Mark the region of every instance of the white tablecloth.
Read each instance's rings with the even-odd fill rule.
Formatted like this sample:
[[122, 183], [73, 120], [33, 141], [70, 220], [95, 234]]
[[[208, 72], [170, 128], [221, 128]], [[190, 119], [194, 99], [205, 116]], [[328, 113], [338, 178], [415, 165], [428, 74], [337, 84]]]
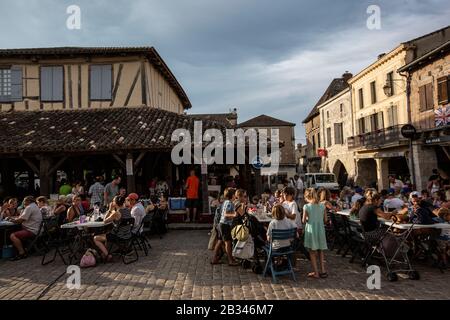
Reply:
[[104, 223], [103, 221], [99, 222], [95, 222], [93, 221], [91, 222], [86, 222], [81, 224], [77, 222], [73, 222], [62, 225], [61, 226], [62, 229], [68, 229], [77, 228], [81, 229], [86, 228], [99, 228], [104, 227], [112, 223]]

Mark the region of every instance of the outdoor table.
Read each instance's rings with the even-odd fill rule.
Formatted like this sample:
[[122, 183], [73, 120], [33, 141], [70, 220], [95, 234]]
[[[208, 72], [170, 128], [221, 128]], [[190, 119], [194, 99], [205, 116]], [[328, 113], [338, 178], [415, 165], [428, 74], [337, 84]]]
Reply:
[[253, 216], [261, 223], [263, 224], [267, 224], [271, 222], [273, 218], [266, 213], [262, 214], [250, 214]]
[[350, 214], [351, 210], [349, 209], [344, 209], [346, 210], [341, 210], [336, 212], [336, 214], [337, 214], [344, 216], [348, 216], [346, 217], [350, 216]]
[[7, 229], [20, 226], [19, 225], [19, 224], [14, 223], [9, 221], [0, 221], [0, 229], [3, 230], [4, 230], [4, 240], [3, 245], [6, 245], [7, 241]]
[[87, 249], [88, 245], [88, 240], [84, 239], [83, 234], [83, 230], [93, 229], [97, 229], [106, 227], [112, 224], [112, 222], [105, 223], [104, 221], [88, 221], [80, 224], [79, 221], [72, 222], [61, 225], [60, 229], [74, 229], [78, 231], [73, 242], [73, 248], [70, 249], [72, 253], [69, 259], [71, 260], [76, 258], [77, 251], [83, 253]]
[[412, 225], [414, 230], [415, 229], [450, 229], [450, 224], [448, 223], [440, 223], [432, 224], [428, 225], [414, 224], [414, 226], [410, 223], [395, 223], [391, 220], [379, 219], [380, 222], [385, 225], [390, 226], [397, 229], [404, 230], [410, 229]]

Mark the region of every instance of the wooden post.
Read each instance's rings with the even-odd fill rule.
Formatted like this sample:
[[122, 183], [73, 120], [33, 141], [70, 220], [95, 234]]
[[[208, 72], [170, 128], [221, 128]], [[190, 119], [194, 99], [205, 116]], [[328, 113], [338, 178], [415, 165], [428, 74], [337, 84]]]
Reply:
[[40, 190], [40, 195], [47, 196], [47, 198], [50, 194], [50, 177], [49, 172], [51, 164], [51, 162], [50, 158], [44, 156], [40, 156], [39, 158], [40, 162], [39, 168]]
[[126, 159], [126, 165], [127, 185], [127, 193], [130, 193], [135, 192], [136, 188], [135, 183], [134, 169], [133, 155], [130, 153], [128, 153]]
[[209, 203], [208, 184], [208, 179], [207, 164], [202, 164], [201, 167], [201, 175], [202, 195], [202, 205], [203, 203], [202, 210], [203, 208], [202, 213], [205, 214], [209, 214]]
[[261, 171], [262, 170], [255, 168], [255, 192], [258, 197], [260, 197], [263, 191], [262, 188], [262, 182]]

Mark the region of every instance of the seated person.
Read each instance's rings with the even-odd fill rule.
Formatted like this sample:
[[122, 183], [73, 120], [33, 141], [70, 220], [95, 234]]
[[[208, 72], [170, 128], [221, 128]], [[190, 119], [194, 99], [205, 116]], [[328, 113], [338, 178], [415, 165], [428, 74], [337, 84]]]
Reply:
[[17, 198], [12, 198], [8, 200], [2, 205], [1, 212], [0, 211], [1, 216], [4, 219], [10, 217], [15, 217], [19, 216], [18, 203], [18, 202]]
[[86, 212], [90, 211], [91, 208], [89, 199], [85, 196], [87, 195], [82, 194], [81, 196], [80, 194], [81, 204], [81, 205], [84, 211]]
[[121, 221], [125, 219], [130, 219], [132, 218], [130, 209], [125, 206], [125, 197], [120, 196], [116, 196], [110, 204], [109, 210], [107, 211], [104, 222], [106, 223], [113, 222], [115, 227], [110, 232], [106, 234], [98, 235], [94, 236], [94, 242], [96, 246], [100, 249], [102, 258], [106, 261], [111, 261], [112, 257], [109, 253], [106, 246], [108, 241], [113, 241], [117, 239], [128, 239], [131, 235], [131, 225], [121, 225]]
[[58, 217], [58, 224], [60, 225], [64, 224], [67, 216], [67, 211], [69, 207], [66, 203], [66, 197], [64, 196], [60, 196], [55, 205], [55, 208], [53, 214]]
[[78, 196], [74, 196], [72, 199], [72, 204], [68, 210], [67, 213], [67, 222], [72, 222], [77, 218], [83, 215], [84, 215], [84, 210], [82, 207], [81, 202], [81, 198]]
[[364, 197], [359, 199], [353, 204], [353, 205], [350, 211], [350, 216], [356, 217], [359, 218], [359, 214], [360, 210], [364, 205], [366, 201], [366, 198]]
[[51, 210], [49, 206], [48, 205], [48, 201], [46, 197], [45, 196], [41, 196], [36, 199], [37, 203], [38, 206], [44, 218], [45, 217], [49, 216], [51, 214]]
[[146, 214], [144, 207], [141, 202], [137, 201], [139, 200], [139, 196], [135, 193], [130, 193], [126, 199], [127, 205], [128, 207], [131, 211], [131, 215], [135, 220], [135, 221], [132, 232], [135, 234], [141, 233], [143, 228], [142, 221], [144, 218]]
[[34, 197], [30, 196], [25, 197], [23, 202], [25, 207], [23, 211], [19, 217], [11, 217], [7, 219], [15, 223], [21, 224], [22, 228], [21, 230], [13, 233], [10, 236], [11, 241], [18, 252], [18, 255], [11, 260], [19, 260], [28, 257], [23, 246], [23, 241], [27, 239], [33, 238], [38, 235], [38, 234], [43, 217], [39, 208], [36, 204]]
[[426, 225], [433, 224], [433, 211], [429, 205], [426, 201], [422, 201], [421, 197], [417, 194], [413, 194], [411, 197], [412, 210], [408, 213], [408, 208], [401, 209], [398, 213], [399, 215], [403, 216], [407, 214], [408, 221], [412, 223], [417, 224]]
[[[287, 218], [285, 209], [282, 205], [278, 204], [273, 207], [272, 212], [272, 217], [274, 218], [269, 224], [267, 232], [267, 241], [270, 242], [271, 240], [270, 238], [272, 230], [280, 230], [297, 229], [297, 224], [292, 220]], [[275, 250], [279, 250], [290, 246], [293, 239], [291, 240], [288, 239], [284, 240], [274, 240], [271, 247]]]
[[385, 211], [390, 212], [397, 210], [397, 211], [402, 209], [405, 205], [404, 201], [401, 199], [397, 197], [395, 197], [395, 190], [392, 188], [388, 190], [388, 194], [386, 199], [385, 199], [383, 204], [384, 208]]
[[151, 196], [150, 197], [150, 202], [145, 209], [146, 213], [152, 213], [157, 209], [159, 204], [159, 200], [157, 196], [153, 195]]
[[[442, 229], [441, 232], [440, 236], [438, 237], [437, 241], [440, 251], [442, 255], [442, 261], [444, 266], [448, 266], [448, 258], [450, 251], [450, 229]], [[441, 223], [450, 223], [450, 210], [446, 208], [442, 208], [438, 210], [438, 217], [436, 218], [436, 222]]]

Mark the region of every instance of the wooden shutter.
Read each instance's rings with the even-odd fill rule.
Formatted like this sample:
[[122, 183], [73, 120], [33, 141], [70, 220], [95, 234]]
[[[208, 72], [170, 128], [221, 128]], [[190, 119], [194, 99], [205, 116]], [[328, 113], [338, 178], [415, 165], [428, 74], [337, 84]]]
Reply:
[[438, 104], [440, 105], [447, 104], [449, 100], [448, 97], [448, 87], [449, 89], [448, 78], [446, 77], [442, 77], [437, 80], [438, 92]]
[[332, 144], [332, 140], [331, 142], [332, 137], [331, 128], [330, 126], [328, 129], [327, 127], [327, 147], [330, 147]]
[[434, 109], [433, 89], [432, 84], [432, 83], [430, 83], [426, 85], [426, 104], [427, 110]]
[[372, 81], [370, 85], [371, 89], [371, 100], [372, 104], [375, 104], [377, 102], [376, 91], [376, 85], [375, 80], [373, 83]]
[[384, 123], [383, 112], [379, 112], [377, 113], [378, 123], [378, 128], [380, 129], [384, 129]]
[[52, 82], [52, 89], [53, 101], [63, 101], [64, 89], [63, 87], [64, 83], [63, 74], [64, 74], [62, 66], [55, 66], [57, 67], [52, 67], [52, 73], [53, 77]]
[[12, 66], [11, 69], [11, 101], [15, 102], [16, 101], [22, 101], [23, 99], [23, 87], [22, 80], [23, 82], [22, 75], [22, 67], [20, 66]]
[[111, 100], [112, 94], [112, 65], [90, 65], [90, 100]]
[[364, 108], [364, 100], [363, 89], [361, 89], [363, 88], [359, 89], [359, 103], [360, 109]]
[[419, 89], [419, 97], [420, 109], [419, 107], [420, 112], [422, 112], [426, 110], [426, 93], [425, 86], [420, 86]]
[[104, 65], [102, 66], [102, 70], [101, 77], [102, 75], [101, 84], [101, 99], [104, 100], [111, 100], [112, 92], [112, 65]]
[[40, 99], [43, 101], [52, 101], [52, 82], [53, 76], [51, 67], [41, 67], [40, 78]]
[[366, 116], [368, 117], [364, 117], [364, 122], [365, 132], [367, 133], [372, 131], [374, 129], [371, 126], [370, 116]]

